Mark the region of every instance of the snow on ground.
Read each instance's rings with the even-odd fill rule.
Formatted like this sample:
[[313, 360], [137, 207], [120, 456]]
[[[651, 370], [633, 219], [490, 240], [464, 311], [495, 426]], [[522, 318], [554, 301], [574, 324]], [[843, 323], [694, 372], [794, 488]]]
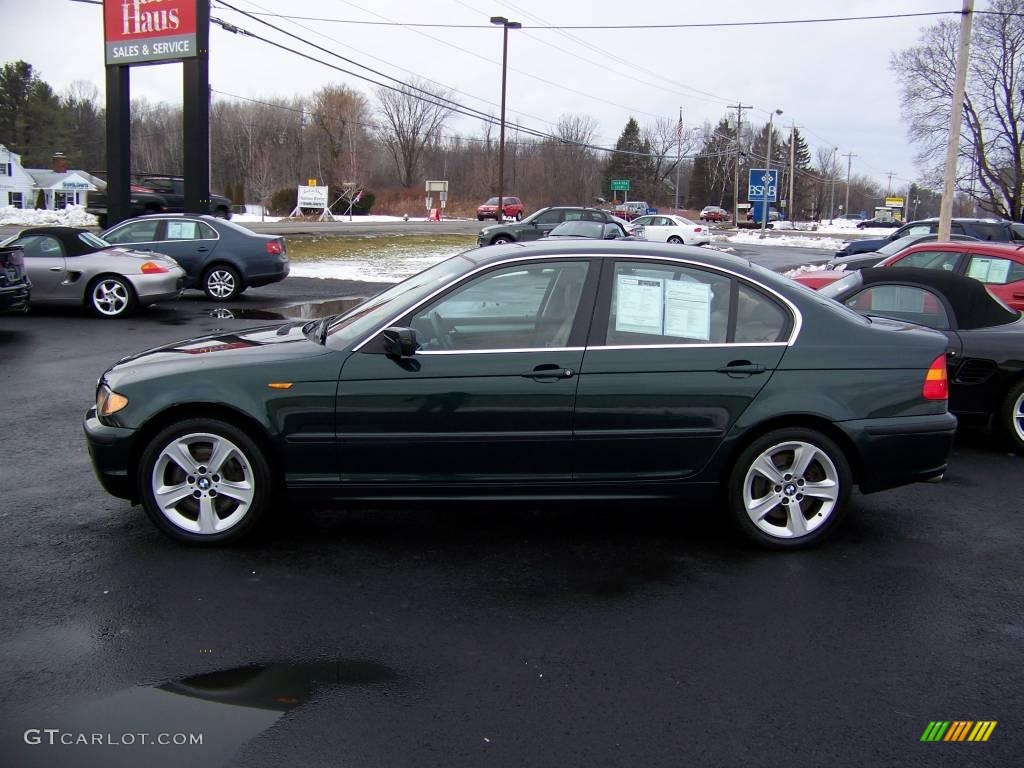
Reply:
[[843, 247], [844, 241], [837, 238], [799, 235], [768, 235], [763, 241], [757, 231], [740, 231], [730, 235], [715, 235], [713, 239], [716, 243], [724, 242], [742, 244], [762, 244], [775, 246], [812, 248], [830, 250], [838, 250]]
[[[793, 278], [810, 273], [827, 271], [824, 264], [808, 264], [783, 272], [782, 275]], [[835, 271], [845, 271], [845, 266], [841, 265], [837, 266]]]
[[58, 225], [83, 227], [98, 226], [98, 221], [96, 217], [86, 212], [84, 207], [72, 205], [60, 210], [30, 209], [21, 209], [8, 206], [0, 207], [0, 225], [36, 226], [41, 225]]
[[784, 230], [808, 231], [820, 234], [830, 234], [846, 236], [881, 237], [892, 233], [892, 228], [886, 228], [874, 227], [861, 229], [857, 228], [858, 221], [841, 219], [835, 219], [830, 223], [827, 219], [820, 222], [793, 222], [785, 221], [773, 222], [775, 231]]

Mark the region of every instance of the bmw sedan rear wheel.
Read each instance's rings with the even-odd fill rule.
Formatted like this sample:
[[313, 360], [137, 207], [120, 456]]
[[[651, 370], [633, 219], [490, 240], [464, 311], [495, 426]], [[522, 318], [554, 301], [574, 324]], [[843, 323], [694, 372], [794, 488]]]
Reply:
[[1000, 410], [1001, 427], [1011, 447], [1018, 452], [1024, 452], [1024, 382], [1020, 382], [1008, 392]]
[[135, 293], [129, 282], [123, 277], [112, 275], [100, 276], [89, 285], [86, 300], [89, 307], [98, 317], [109, 318], [119, 318], [130, 314], [136, 303]]
[[237, 271], [227, 265], [216, 265], [208, 270], [203, 279], [203, 289], [209, 298], [216, 301], [231, 301], [241, 293], [241, 280]]
[[729, 505], [735, 521], [746, 536], [762, 546], [779, 549], [796, 549], [817, 544], [836, 528], [845, 514], [852, 483], [852, 474], [847, 460], [841, 449], [825, 435], [811, 429], [792, 428], [773, 431], [757, 439], [741, 453], [732, 471], [729, 482]]
[[149, 442], [143, 453], [139, 479], [140, 493], [146, 513], [157, 527], [171, 538], [183, 543], [202, 546], [229, 543], [251, 533], [266, 515], [272, 499], [272, 478], [268, 462], [259, 446], [243, 431], [231, 424], [213, 419], [190, 419], [164, 429]]
[[506, 235], [499, 235], [492, 240], [491, 245], [501, 245], [513, 242], [512, 238]]

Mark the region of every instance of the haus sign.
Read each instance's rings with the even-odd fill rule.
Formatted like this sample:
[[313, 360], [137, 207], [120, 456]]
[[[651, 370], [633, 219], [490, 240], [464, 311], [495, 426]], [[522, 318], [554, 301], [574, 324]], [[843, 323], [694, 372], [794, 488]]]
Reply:
[[197, 56], [196, 35], [196, 0], [103, 0], [104, 12], [104, 34], [107, 65], [122, 65], [174, 61]]

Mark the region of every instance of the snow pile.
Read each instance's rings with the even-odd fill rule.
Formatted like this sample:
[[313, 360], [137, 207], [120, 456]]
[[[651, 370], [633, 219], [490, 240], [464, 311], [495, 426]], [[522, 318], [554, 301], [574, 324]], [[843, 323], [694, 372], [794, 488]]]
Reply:
[[861, 229], [857, 228], [858, 220], [835, 219], [830, 223], [828, 219], [818, 222], [792, 222], [786, 221], [772, 222], [775, 230], [805, 231], [823, 234], [829, 234], [858, 237], [885, 237], [892, 233], [893, 228], [877, 227], [870, 227]]
[[36, 226], [41, 225], [56, 225], [86, 227], [93, 227], [98, 226], [98, 220], [94, 215], [87, 213], [83, 206], [73, 205], [61, 210], [29, 209], [21, 209], [8, 206], [0, 207], [0, 225]]
[[758, 232], [750, 231], [740, 231], [734, 234], [713, 236], [715, 242], [726, 242], [740, 244], [755, 244], [789, 247], [798, 247], [831, 250], [840, 250], [845, 242], [837, 238], [805, 236], [801, 235], [767, 235], [763, 240]]
[[[831, 271], [833, 270], [826, 270], [825, 264], [806, 264], [799, 267], [781, 273], [786, 277], [795, 278], [799, 276], [817, 272]], [[833, 271], [845, 271], [845, 266], [840, 265]]]
[[395, 247], [382, 249], [372, 257], [366, 258], [307, 260], [291, 261], [290, 276], [359, 281], [396, 283], [437, 263], [467, 250], [466, 244], [439, 247], [433, 250], [420, 248], [412, 252]]

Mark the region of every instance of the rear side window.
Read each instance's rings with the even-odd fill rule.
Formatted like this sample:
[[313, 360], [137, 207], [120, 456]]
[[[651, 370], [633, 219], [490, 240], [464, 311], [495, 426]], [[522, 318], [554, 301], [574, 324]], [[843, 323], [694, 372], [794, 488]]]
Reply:
[[109, 243], [114, 244], [151, 242], [157, 240], [157, 231], [161, 222], [157, 220], [148, 220], [129, 223], [118, 229], [111, 231], [104, 235], [103, 239]]
[[997, 223], [976, 223], [971, 226], [971, 235], [981, 240], [988, 241], [1006, 241], [1010, 238], [1008, 230], [1004, 225]]
[[788, 325], [788, 313], [774, 301], [761, 293], [745, 285], [740, 285], [737, 296], [736, 324], [734, 342], [739, 343], [766, 343], [783, 341]]
[[846, 305], [852, 309], [865, 314], [871, 314], [906, 321], [936, 329], [944, 330], [950, 328], [949, 318], [941, 299], [934, 293], [918, 286], [892, 285], [878, 285], [865, 289], [845, 301]]
[[[562, 222], [563, 212], [561, 211], [547, 211], [538, 215], [534, 221], [538, 224], [556, 224]], [[575, 218], [579, 218], [577, 215]]]
[[898, 267], [915, 267], [931, 269], [941, 269], [947, 271], [954, 271], [961, 256], [960, 252], [942, 251], [918, 251], [902, 258], [889, 266]]

